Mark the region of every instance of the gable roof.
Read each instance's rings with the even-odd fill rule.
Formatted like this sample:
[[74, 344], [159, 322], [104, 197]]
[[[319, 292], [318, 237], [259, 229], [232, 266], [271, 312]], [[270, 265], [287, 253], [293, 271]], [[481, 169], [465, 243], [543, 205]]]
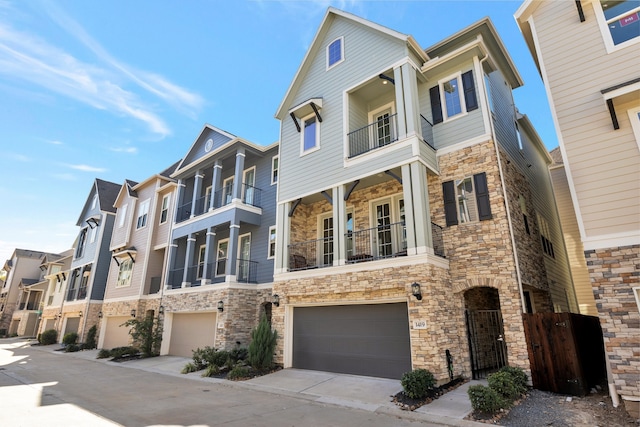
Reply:
[[98, 195], [98, 207], [102, 212], [115, 213], [116, 209], [114, 204], [122, 185], [96, 178], [94, 181], [92, 188], [80, 214], [76, 224], [77, 226], [81, 226], [84, 219], [93, 195], [94, 193]]
[[347, 12], [331, 7], [329, 7], [310, 45], [288, 89], [275, 114], [275, 118], [282, 119], [288, 110], [287, 106], [291, 104], [292, 99], [304, 76], [311, 65], [312, 60], [320, 49], [321, 41], [329, 29], [334, 19], [338, 16], [355, 22], [405, 42], [413, 51], [425, 61], [429, 59], [428, 55], [417, 43], [412, 36], [404, 34], [367, 20]]

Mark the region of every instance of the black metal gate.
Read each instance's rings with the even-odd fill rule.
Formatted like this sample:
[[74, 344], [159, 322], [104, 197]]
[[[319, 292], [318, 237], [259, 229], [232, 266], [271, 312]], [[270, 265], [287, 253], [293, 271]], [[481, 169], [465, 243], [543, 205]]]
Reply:
[[507, 357], [502, 318], [499, 310], [465, 310], [469, 346], [473, 379], [479, 379], [486, 378], [488, 374], [496, 371], [507, 364]]

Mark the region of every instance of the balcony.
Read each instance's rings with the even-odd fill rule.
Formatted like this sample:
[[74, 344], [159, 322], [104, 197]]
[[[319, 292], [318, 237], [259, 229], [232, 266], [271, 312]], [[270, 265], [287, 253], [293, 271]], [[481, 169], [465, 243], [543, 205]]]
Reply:
[[[403, 222], [395, 223], [347, 233], [343, 236], [347, 255], [346, 263], [351, 264], [374, 261], [383, 259], [407, 256], [406, 228]], [[333, 266], [334, 252], [334, 237], [329, 237], [291, 244], [288, 246], [289, 254], [289, 271], [295, 271], [329, 267]], [[432, 229], [433, 247], [435, 255], [445, 258], [442, 234], [442, 227], [432, 223]]]
[[352, 158], [377, 149], [382, 148], [398, 140], [397, 114], [386, 115], [375, 122], [367, 125], [348, 134], [349, 146], [349, 157]]
[[153, 294], [157, 294], [160, 291], [161, 287], [161, 277], [152, 277], [150, 281], [150, 283], [149, 290], [147, 294], [149, 295]]
[[[199, 287], [203, 278], [209, 280], [211, 284], [220, 283], [225, 282], [227, 263], [229, 259], [224, 258], [216, 261], [217, 262], [207, 264], [207, 274], [204, 276], [204, 265], [203, 263], [187, 267], [187, 275], [186, 282], [189, 283], [189, 287]], [[240, 283], [257, 283], [258, 261], [237, 259], [237, 270], [236, 281]], [[181, 289], [184, 278], [184, 268], [180, 268], [169, 271], [168, 289]]]
[[[211, 193], [204, 196], [196, 199], [195, 205], [190, 202], [182, 205], [178, 207], [176, 215], [176, 224], [185, 221], [192, 217], [196, 217], [208, 213], [211, 202]], [[242, 184], [242, 203], [252, 206], [261, 207], [261, 194], [262, 190], [248, 184]], [[213, 210], [218, 209], [231, 203], [233, 199], [233, 194], [232, 187], [228, 185], [217, 190], [213, 194]]]
[[78, 289], [74, 288], [69, 288], [68, 292], [67, 290], [66, 301], [72, 301], [75, 299], [76, 291]]

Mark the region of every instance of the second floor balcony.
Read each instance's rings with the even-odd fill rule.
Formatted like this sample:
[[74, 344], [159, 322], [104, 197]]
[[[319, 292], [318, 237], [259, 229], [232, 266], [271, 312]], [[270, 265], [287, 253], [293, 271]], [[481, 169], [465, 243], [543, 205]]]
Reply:
[[[182, 222], [194, 217], [197, 217], [216, 210], [231, 204], [233, 200], [233, 185], [226, 185], [212, 193], [208, 192], [203, 196], [196, 199], [194, 204], [193, 200], [178, 207], [176, 215], [176, 223]], [[262, 190], [250, 184], [243, 183], [241, 187], [241, 195], [240, 202], [246, 205], [261, 208], [261, 202]]]
[[[213, 284], [225, 282], [227, 274], [230, 274], [229, 270], [229, 259], [225, 258], [221, 258], [215, 262], [206, 264], [206, 272], [204, 263], [188, 266], [185, 273], [185, 268], [177, 268], [169, 271], [168, 281], [167, 285], [168, 289], [178, 289], [184, 287], [196, 287], [200, 286], [204, 283]], [[257, 283], [258, 270], [260, 266], [259, 262], [254, 260], [239, 259], [236, 260], [236, 282], [241, 283]]]

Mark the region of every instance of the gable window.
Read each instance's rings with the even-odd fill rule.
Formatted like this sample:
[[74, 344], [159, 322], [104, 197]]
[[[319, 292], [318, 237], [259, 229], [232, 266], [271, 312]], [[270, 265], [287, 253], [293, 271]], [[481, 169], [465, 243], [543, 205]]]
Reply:
[[96, 227], [91, 228], [90, 237], [90, 243], [91, 243], [95, 242], [97, 234], [98, 229], [97, 225]]
[[538, 214], [537, 213], [537, 217], [543, 251], [547, 255], [555, 259], [555, 255], [554, 251], [553, 244], [549, 238], [550, 236], [550, 232], [548, 224], [545, 218]]
[[453, 181], [447, 181], [442, 184], [446, 224], [448, 226], [482, 220], [487, 220], [492, 218], [489, 196], [485, 172]]
[[478, 105], [474, 80], [472, 70], [464, 73], [450, 76], [440, 81], [438, 85], [430, 88], [430, 98], [433, 123], [436, 124], [477, 109]]
[[146, 226], [148, 217], [149, 205], [149, 201], [148, 199], [141, 203], [141, 204], [138, 211], [138, 215], [137, 220], [136, 229], [140, 229]]
[[599, 23], [607, 44], [610, 48], [621, 45], [631, 40], [636, 40], [640, 39], [640, 2], [637, 0], [602, 0], [599, 2], [594, 2]]
[[272, 185], [277, 183], [278, 179], [279, 165], [279, 156], [275, 156], [273, 157], [272, 158], [272, 164], [271, 183]]
[[119, 220], [118, 225], [119, 228], [123, 227], [126, 218], [128, 205], [126, 204], [124, 204], [118, 211]]
[[344, 37], [339, 37], [328, 45], [326, 54], [327, 58], [327, 70], [338, 64], [344, 60]]
[[271, 259], [275, 257], [276, 249], [276, 228], [275, 226], [271, 226], [270, 228], [269, 226], [268, 248], [268, 258]]
[[314, 114], [306, 117], [302, 120], [303, 130], [301, 133], [302, 141], [301, 140], [302, 148], [302, 154], [307, 153], [315, 150], [319, 148], [319, 125], [317, 121], [317, 117]]
[[97, 194], [95, 195], [94, 196], [92, 202], [92, 206], [91, 208], [92, 210], [96, 208], [97, 204], [98, 196]]
[[133, 266], [133, 261], [129, 258], [124, 258], [120, 263], [118, 276], [116, 284], [116, 287], [123, 287], [130, 286]]
[[167, 195], [163, 196], [161, 208], [160, 220], [160, 224], [166, 223], [168, 218], [168, 212], [169, 206], [170, 196], [168, 193]]
[[83, 228], [80, 233], [78, 240], [78, 244], [76, 250], [76, 258], [79, 258], [83, 256], [85, 247], [88, 228]]

